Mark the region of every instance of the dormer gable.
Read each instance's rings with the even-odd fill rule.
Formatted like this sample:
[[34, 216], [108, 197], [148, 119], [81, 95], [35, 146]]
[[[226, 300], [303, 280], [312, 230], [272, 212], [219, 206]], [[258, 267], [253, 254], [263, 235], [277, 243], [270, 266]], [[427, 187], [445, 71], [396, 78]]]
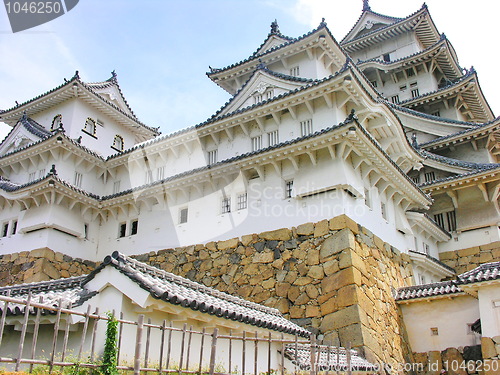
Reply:
[[253, 55], [256, 56], [264, 53], [292, 40], [294, 38], [286, 37], [279, 31], [279, 27], [276, 20], [271, 23], [271, 30], [267, 38]]
[[219, 111], [218, 116], [224, 115], [238, 110], [270, 100], [281, 94], [287, 93], [295, 89], [302, 87], [308, 83], [314, 81], [307, 79], [294, 77], [274, 72], [265, 67], [261, 64], [251, 76], [248, 80], [230, 101]]
[[50, 137], [52, 133], [39, 124], [35, 121], [24, 114], [3, 141], [0, 145], [0, 155], [4, 155], [8, 153], [13, 152], [25, 148], [34, 143]]

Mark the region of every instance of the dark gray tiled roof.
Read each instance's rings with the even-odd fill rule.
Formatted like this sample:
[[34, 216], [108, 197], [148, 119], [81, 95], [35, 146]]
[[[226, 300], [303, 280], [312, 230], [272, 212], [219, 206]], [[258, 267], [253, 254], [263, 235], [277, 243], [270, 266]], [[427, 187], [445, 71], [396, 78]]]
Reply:
[[105, 267], [112, 266], [150, 293], [153, 297], [177, 305], [197, 311], [240, 322], [277, 331], [308, 337], [310, 332], [284, 318], [277, 309], [267, 307], [239, 298], [192, 281], [138, 261], [115, 251], [111, 256], [107, 256], [102, 264], [88, 276], [84, 284], [90, 280]]
[[[436, 258], [433, 257], [428, 254], [417, 251], [409, 250], [410, 253], [418, 254], [423, 256], [427, 259], [448, 270], [454, 273], [456, 272], [455, 269], [447, 265]], [[441, 230], [451, 238], [451, 235], [443, 229], [442, 228], [438, 226]], [[437, 224], [431, 219], [434, 223], [437, 227]], [[429, 215], [426, 216], [430, 219]]]
[[484, 169], [478, 169], [468, 172], [462, 174], [454, 175], [422, 183], [421, 183], [417, 185], [421, 188], [426, 188], [432, 185], [447, 182], [464, 178], [471, 177], [475, 175], [480, 174], [487, 171], [494, 171], [500, 168], [497, 163], [495, 166], [490, 168]]
[[[344, 371], [348, 369], [347, 356], [347, 349], [340, 347], [341, 348], [334, 347], [320, 346], [315, 348], [317, 369], [320, 371]], [[285, 356], [289, 359], [303, 371], [311, 371], [311, 346], [302, 344], [288, 344], [285, 348]], [[377, 367], [369, 362], [365, 359], [359, 356], [356, 350], [350, 350], [350, 370], [355, 371], [375, 371]]]
[[[58, 306], [60, 302], [63, 307], [73, 307], [81, 305], [87, 299], [96, 293], [87, 293], [82, 286], [82, 281], [86, 279], [86, 275], [54, 280], [9, 286], [0, 288], [0, 295], [26, 300], [31, 293], [31, 301], [53, 307]], [[25, 309], [25, 305], [9, 303], [7, 310], [7, 315], [19, 315], [24, 314]], [[3, 302], [0, 305], [0, 313], [2, 313], [5, 306]], [[30, 308], [30, 314], [36, 313], [36, 308]], [[43, 310], [42, 313], [52, 313], [48, 310]]]
[[442, 295], [460, 294], [464, 293], [463, 289], [459, 286], [475, 283], [500, 279], [500, 262], [493, 262], [480, 265], [472, 270], [457, 276], [456, 280], [445, 281], [436, 283], [419, 285], [415, 286], [399, 288], [395, 298], [397, 301], [401, 301], [422, 298], [427, 298]]
[[500, 262], [494, 262], [483, 264], [472, 270], [459, 275], [459, 279], [461, 284], [467, 284], [485, 281], [495, 280], [500, 279]]
[[419, 150], [420, 154], [425, 158], [449, 165], [473, 170], [485, 170], [494, 169], [500, 167], [500, 164], [496, 163], [478, 163], [461, 160], [456, 159], [435, 154], [425, 150]]

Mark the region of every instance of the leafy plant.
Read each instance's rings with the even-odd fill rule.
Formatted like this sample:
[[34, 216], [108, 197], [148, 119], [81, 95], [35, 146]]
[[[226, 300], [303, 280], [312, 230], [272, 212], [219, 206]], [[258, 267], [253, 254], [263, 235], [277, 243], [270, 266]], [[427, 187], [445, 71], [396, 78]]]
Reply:
[[102, 362], [101, 369], [103, 375], [118, 375], [117, 364], [117, 344], [118, 322], [116, 318], [112, 313], [108, 312], [107, 315], [109, 319], [107, 322], [106, 334], [106, 338]]

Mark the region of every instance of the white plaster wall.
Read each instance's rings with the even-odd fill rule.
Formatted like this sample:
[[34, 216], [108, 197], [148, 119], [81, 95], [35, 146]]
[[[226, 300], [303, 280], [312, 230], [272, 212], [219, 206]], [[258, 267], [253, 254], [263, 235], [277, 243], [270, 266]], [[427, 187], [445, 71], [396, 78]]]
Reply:
[[494, 337], [500, 335], [500, 285], [497, 279], [496, 283], [485, 286], [480, 286], [478, 293], [481, 322], [482, 335], [485, 337]]
[[[400, 304], [411, 347], [413, 352], [441, 351], [450, 347], [468, 346], [479, 344], [477, 334], [468, 334], [467, 325], [476, 321], [479, 317], [479, 310], [478, 301], [474, 298], [470, 296], [461, 296], [450, 299], [447, 298], [428, 301], [413, 302], [408, 304]], [[438, 328], [438, 336], [432, 336], [430, 332], [433, 327]]]

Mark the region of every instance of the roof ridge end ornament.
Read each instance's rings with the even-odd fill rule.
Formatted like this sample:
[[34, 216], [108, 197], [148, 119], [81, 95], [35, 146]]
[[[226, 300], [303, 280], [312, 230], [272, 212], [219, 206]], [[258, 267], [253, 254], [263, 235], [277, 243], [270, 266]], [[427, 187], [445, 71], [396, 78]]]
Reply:
[[114, 69], [111, 73], [111, 77], [106, 81], [111, 82], [115, 82], [116, 84], [117, 80], [117, 74], [115, 70]]
[[259, 62], [257, 66], [257, 70], [266, 70], [267, 68], [267, 67], [260, 57], [258, 60]]
[[[26, 109], [25, 111], [24, 109], [21, 119], [21, 121], [26, 121], [28, 116], [27, 115]], [[17, 105], [17, 102], [16, 103]]]
[[57, 176], [57, 172], [56, 169], [55, 164], [52, 164], [51, 168], [49, 172], [49, 175]]
[[73, 78], [74, 79], [80, 79], [79, 72], [80, 71], [76, 70], [74, 75]]
[[371, 11], [371, 8], [369, 4], [369, 0], [363, 0], [363, 12], [367, 11]]
[[272, 34], [279, 35], [281, 34], [279, 28], [279, 26], [277, 22], [277, 19], [275, 19], [271, 24], [271, 30], [269, 35], [274, 35]]
[[319, 28], [326, 27], [327, 25], [326, 20], [325, 22], [325, 17], [322, 17], [322, 19], [318, 27]]

